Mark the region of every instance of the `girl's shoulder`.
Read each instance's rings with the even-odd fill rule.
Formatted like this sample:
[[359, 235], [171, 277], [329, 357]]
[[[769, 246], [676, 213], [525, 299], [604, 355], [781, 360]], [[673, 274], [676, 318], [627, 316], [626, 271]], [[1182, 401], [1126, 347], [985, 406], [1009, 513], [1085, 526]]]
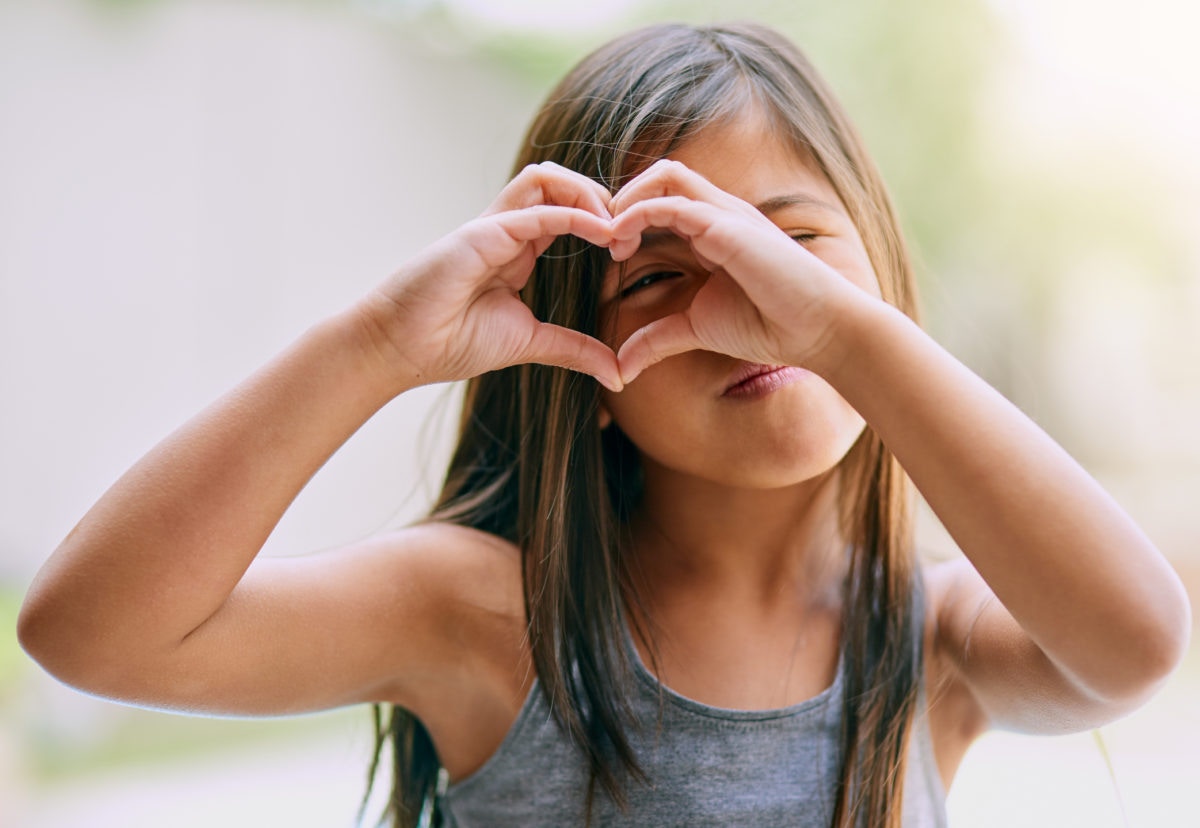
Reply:
[[[510, 542], [485, 532], [449, 523], [428, 522], [381, 535], [374, 541], [384, 545], [396, 564], [392, 572], [379, 572], [382, 578], [406, 579], [421, 594], [426, 618], [408, 620], [432, 635], [427, 658], [415, 672], [396, 684], [403, 694], [389, 700], [414, 712], [429, 732], [441, 760], [454, 779], [475, 770], [501, 742], [531, 688], [532, 674], [525, 637], [526, 629], [519, 549]], [[393, 631], [399, 641], [404, 638], [404, 630]]]
[[453, 523], [430, 521], [401, 529], [383, 536], [383, 542], [390, 543], [406, 560], [404, 566], [414, 570], [458, 610], [477, 604], [493, 612], [523, 615], [520, 550], [512, 543], [491, 533]]
[[340, 554], [316, 556], [328, 560], [327, 571], [336, 566], [349, 570], [348, 577], [360, 583], [360, 594], [370, 595], [369, 603], [377, 609], [375, 632], [382, 640], [411, 640], [414, 634], [428, 639], [428, 647], [439, 657], [451, 642], [458, 651], [492, 628], [523, 624], [524, 610], [519, 551], [513, 544], [495, 535], [460, 525], [431, 521], [384, 532], [339, 550]]
[[421, 604], [427, 615], [422, 626], [436, 632], [439, 652], [451, 654], [455, 673], [464, 662], [474, 662], [477, 670], [511, 673], [514, 663], [521, 662], [525, 620], [520, 551], [514, 544], [502, 538], [473, 528], [444, 522], [427, 522], [391, 532], [377, 540], [390, 546], [395, 558], [394, 570], [379, 575], [399, 581], [407, 580], [422, 597]]

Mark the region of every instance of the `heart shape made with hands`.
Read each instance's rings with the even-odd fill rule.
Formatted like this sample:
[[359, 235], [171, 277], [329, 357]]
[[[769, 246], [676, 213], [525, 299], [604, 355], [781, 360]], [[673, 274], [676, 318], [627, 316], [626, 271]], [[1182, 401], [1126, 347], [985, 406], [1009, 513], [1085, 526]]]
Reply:
[[633, 262], [648, 235], [669, 233], [686, 243], [688, 256], [708, 274], [683, 307], [648, 321], [625, 339], [618, 350], [618, 363], [624, 382], [629, 382], [649, 366], [672, 355], [695, 349], [714, 351], [753, 363], [800, 365], [806, 358], [824, 327], [814, 313], [830, 290], [843, 290], [849, 283], [751, 204], [723, 190], [679, 162], [664, 159], [652, 165], [614, 194], [609, 204], [613, 239], [608, 248], [615, 262]]
[[[509, 336], [509, 346], [498, 347], [491, 368], [528, 361], [556, 365], [588, 373], [615, 392], [662, 359], [690, 350], [710, 350], [754, 363], [799, 365], [818, 340], [822, 327], [813, 311], [821, 305], [819, 293], [846, 281], [785, 233], [753, 205], [721, 189], [679, 162], [662, 159], [638, 174], [614, 195], [580, 174], [552, 164], [539, 164], [518, 174], [486, 213], [459, 234], [473, 254], [473, 287], [465, 286], [458, 299], [467, 307], [474, 347], [484, 347], [484, 332]], [[572, 235], [609, 250], [614, 261], [634, 263], [648, 238], [673, 235], [685, 242], [690, 256], [707, 275], [684, 307], [675, 307], [658, 317], [651, 316], [621, 344], [617, 352], [592, 337], [534, 319], [527, 308], [514, 309], [512, 300], [528, 279], [535, 261], [562, 235]]]

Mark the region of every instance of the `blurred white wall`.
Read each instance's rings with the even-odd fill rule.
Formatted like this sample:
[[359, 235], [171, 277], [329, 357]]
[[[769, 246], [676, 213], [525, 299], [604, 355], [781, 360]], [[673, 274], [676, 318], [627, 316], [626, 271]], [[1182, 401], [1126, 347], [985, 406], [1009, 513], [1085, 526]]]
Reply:
[[[0, 521], [0, 576], [23, 583], [96, 497], [148, 447], [322, 316], [349, 303], [415, 251], [481, 210], [501, 186], [534, 100], [514, 82], [402, 30], [316, 4], [166, 2], [114, 12], [99, 2], [0, 3]], [[394, 404], [324, 470], [272, 539], [270, 551], [305, 551], [354, 538], [394, 516], [418, 512], [426, 497], [408, 498], [417, 478], [418, 429], [433, 393], [417, 393]]]
[[[420, 248], [482, 210], [502, 184], [536, 96], [519, 82], [400, 25], [387, 26], [352, 10], [302, 3], [171, 2], [132, 4], [0, 2], [0, 585], [21, 590], [53, 547], [112, 481], [155, 442], [326, 314], [344, 307]], [[176, 718], [114, 706], [62, 688], [38, 670], [25, 670], [12, 696], [0, 681], [0, 825], [272, 824], [274, 817], [292, 825], [349, 824], [362, 789], [370, 742], [365, 709], [335, 715], [331, 722], [255, 723], [269, 746], [188, 765], [167, 778], [134, 769], [45, 787], [32, 778], [30, 745], [56, 744], [79, 755], [104, 739], [138, 743], [147, 731], [218, 743], [246, 737], [237, 723]], [[267, 554], [301, 553], [346, 542], [422, 512], [437, 481], [454, 419], [429, 415], [449, 391], [429, 388], [405, 396], [380, 413], [319, 473], [271, 538]], [[322, 735], [321, 749], [307, 752], [297, 731]]]

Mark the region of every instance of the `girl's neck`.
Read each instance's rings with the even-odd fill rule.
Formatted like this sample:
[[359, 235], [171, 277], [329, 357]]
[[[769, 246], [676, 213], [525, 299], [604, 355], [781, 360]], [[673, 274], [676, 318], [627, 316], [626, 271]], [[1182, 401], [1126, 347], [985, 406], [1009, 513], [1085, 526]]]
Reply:
[[749, 600], [763, 605], [781, 600], [820, 604], [838, 600], [845, 569], [845, 542], [839, 530], [836, 471], [780, 490], [741, 490], [677, 473], [646, 462], [644, 498], [631, 524], [634, 570], [651, 603], [718, 593], [726, 600]]

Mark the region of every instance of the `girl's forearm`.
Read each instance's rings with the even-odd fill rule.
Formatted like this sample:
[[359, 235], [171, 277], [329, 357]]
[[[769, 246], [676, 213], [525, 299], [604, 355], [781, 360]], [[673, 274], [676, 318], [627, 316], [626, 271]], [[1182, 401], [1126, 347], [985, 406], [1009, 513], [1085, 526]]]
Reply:
[[28, 594], [20, 620], [21, 643], [53, 672], [69, 671], [83, 659], [99, 664], [137, 645], [138, 651], [172, 647], [209, 618], [225, 601], [295, 496], [332, 453], [391, 397], [403, 390], [385, 380], [358, 311], [350, 310], [313, 327], [276, 358], [164, 440], [121, 477], [88, 512], [43, 567]]
[[817, 369], [860, 412], [901, 463], [945, 527], [1006, 608], [1043, 652], [1085, 691], [1101, 698], [1118, 699], [1139, 696], [1173, 669], [1187, 644], [1190, 607], [1177, 575], [1133, 521], [1071, 457], [1025, 415], [945, 351], [900, 312], [878, 301], [853, 301], [836, 352], [831, 350]]
[[126, 670], [133, 651], [152, 657], [170, 651], [219, 612], [289, 504], [314, 473], [350, 435], [391, 398], [418, 384], [467, 378], [515, 364], [537, 362], [588, 372], [610, 387], [621, 387], [616, 356], [601, 343], [579, 332], [538, 321], [518, 297], [539, 255], [559, 236], [570, 234], [602, 246], [612, 240], [606, 210], [607, 190], [585, 177], [552, 164], [530, 166], [508, 184], [485, 214], [439, 240], [400, 268], [355, 306], [310, 330], [285, 352], [151, 451], [105, 494], [47, 562], [30, 590], [18, 622], [24, 647], [59, 677]]

